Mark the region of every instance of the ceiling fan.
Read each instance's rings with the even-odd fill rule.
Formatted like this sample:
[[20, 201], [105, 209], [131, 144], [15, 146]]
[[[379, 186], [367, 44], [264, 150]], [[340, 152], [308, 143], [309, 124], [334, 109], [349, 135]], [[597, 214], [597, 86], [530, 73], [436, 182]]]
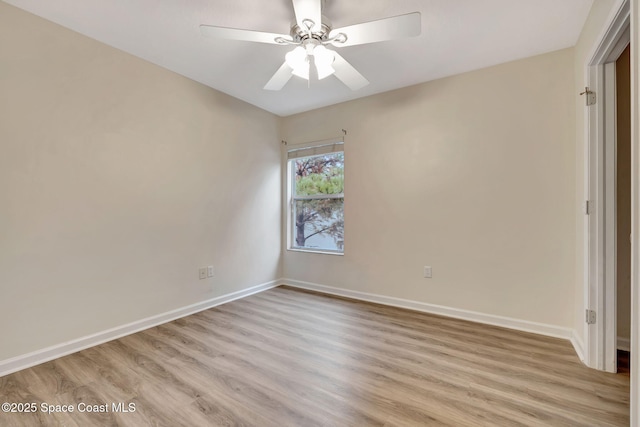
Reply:
[[281, 90], [294, 74], [309, 81], [312, 61], [319, 80], [334, 75], [352, 90], [357, 90], [369, 84], [369, 81], [338, 53], [325, 46], [341, 47], [380, 42], [400, 38], [418, 36], [421, 31], [421, 22], [420, 13], [416, 12], [333, 29], [330, 22], [322, 14], [322, 0], [292, 0], [296, 19], [296, 23], [292, 25], [289, 35], [207, 25], [200, 25], [201, 32], [204, 36], [221, 39], [246, 41], [291, 46], [297, 46], [285, 55], [285, 61], [263, 88], [267, 90]]

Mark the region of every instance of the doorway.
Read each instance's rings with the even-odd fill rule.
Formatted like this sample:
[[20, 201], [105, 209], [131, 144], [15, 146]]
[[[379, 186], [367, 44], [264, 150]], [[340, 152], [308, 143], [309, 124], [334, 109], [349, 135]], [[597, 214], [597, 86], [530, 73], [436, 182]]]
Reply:
[[615, 251], [616, 267], [615, 279], [616, 295], [616, 325], [617, 347], [617, 372], [629, 373], [629, 360], [631, 328], [631, 185], [631, 113], [630, 44], [625, 49], [615, 63], [616, 108], [615, 169], [615, 190], [616, 194], [615, 211], [616, 247]]
[[[595, 369], [617, 372], [618, 344], [618, 322], [621, 333], [627, 324], [622, 311], [618, 321], [618, 293], [622, 301], [624, 297], [623, 284], [618, 291], [616, 284], [619, 275], [621, 282], [626, 273], [623, 267], [632, 264], [630, 260], [625, 264], [622, 257], [617, 257], [618, 245], [629, 241], [628, 231], [623, 241], [617, 235], [626, 232], [622, 225], [618, 231], [617, 211], [622, 213], [623, 207], [618, 208], [617, 131], [624, 126], [629, 129], [631, 114], [617, 114], [617, 62], [630, 43], [630, 10], [628, 1], [624, 0], [588, 64], [587, 71], [587, 81], [588, 87], [585, 91], [588, 134], [585, 193], [587, 221], [585, 221], [586, 263], [585, 301], [587, 330], [586, 329], [584, 363]], [[617, 123], [618, 116], [629, 118], [626, 125]], [[628, 88], [620, 100], [632, 97]], [[625, 83], [621, 81], [620, 90], [624, 90]], [[631, 156], [626, 154], [627, 162], [631, 162]], [[618, 258], [622, 267], [618, 271]], [[624, 304], [631, 302], [628, 296]]]

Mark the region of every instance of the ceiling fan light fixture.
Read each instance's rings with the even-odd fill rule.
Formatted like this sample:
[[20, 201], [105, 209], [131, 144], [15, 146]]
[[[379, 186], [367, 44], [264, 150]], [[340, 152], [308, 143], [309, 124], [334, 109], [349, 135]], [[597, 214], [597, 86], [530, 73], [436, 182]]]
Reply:
[[287, 53], [285, 57], [286, 62], [289, 67], [293, 70], [292, 74], [308, 80], [309, 78], [309, 62], [308, 57], [306, 51], [303, 47], [299, 46], [293, 50]]
[[318, 75], [318, 79], [321, 80], [336, 72], [332, 65], [335, 59], [334, 52], [328, 49], [322, 45], [318, 45], [313, 49], [314, 61]]
[[305, 63], [301, 64], [297, 67], [293, 69], [292, 74], [307, 80], [309, 80], [309, 70], [310, 66], [308, 61], [305, 61]]
[[318, 76], [318, 79], [321, 80], [335, 73], [335, 69], [333, 67], [329, 66], [322, 66], [316, 65], [317, 72]]
[[295, 70], [296, 69], [302, 67], [306, 63], [308, 64], [307, 56], [306, 52], [304, 48], [299, 46], [294, 49], [285, 55], [285, 59], [288, 66]]

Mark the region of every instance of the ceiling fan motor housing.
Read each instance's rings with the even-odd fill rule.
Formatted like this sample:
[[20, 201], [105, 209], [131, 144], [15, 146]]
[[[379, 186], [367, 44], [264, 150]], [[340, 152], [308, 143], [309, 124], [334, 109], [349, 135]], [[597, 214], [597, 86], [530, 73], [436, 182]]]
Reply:
[[305, 28], [302, 27], [296, 23], [293, 24], [291, 29], [290, 34], [294, 41], [300, 43], [311, 38], [317, 40], [321, 42], [327, 40], [328, 36], [332, 29], [329, 22], [323, 16], [323, 22], [321, 25], [321, 30], [319, 31], [311, 32]]

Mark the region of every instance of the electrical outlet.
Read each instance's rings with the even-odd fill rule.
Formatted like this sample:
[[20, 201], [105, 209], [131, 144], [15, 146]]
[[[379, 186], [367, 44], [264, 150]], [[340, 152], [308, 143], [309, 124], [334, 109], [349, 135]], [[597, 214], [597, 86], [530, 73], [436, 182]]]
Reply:
[[425, 266], [424, 269], [424, 278], [432, 278], [432, 267], [430, 266]]
[[207, 277], [209, 277], [209, 278], [214, 276], [214, 267], [212, 266], [208, 266], [207, 269]]
[[207, 268], [199, 268], [199, 279], [206, 279], [207, 277]]

